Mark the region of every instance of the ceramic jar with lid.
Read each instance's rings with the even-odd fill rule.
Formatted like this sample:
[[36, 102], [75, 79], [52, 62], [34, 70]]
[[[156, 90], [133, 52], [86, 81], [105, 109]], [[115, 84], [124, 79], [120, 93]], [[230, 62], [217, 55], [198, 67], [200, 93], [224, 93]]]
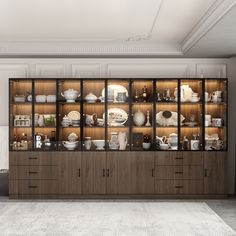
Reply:
[[66, 97], [65, 98], [68, 103], [72, 103], [75, 102], [75, 101], [80, 95], [78, 91], [73, 89], [69, 89], [67, 90], [62, 93], [61, 94], [62, 97]]
[[110, 132], [111, 138], [109, 142], [109, 148], [113, 150], [117, 150], [119, 148], [118, 133], [119, 132]]
[[95, 103], [97, 100], [98, 99], [97, 96], [92, 93], [88, 93], [90, 94], [87, 94], [84, 98], [86, 102], [91, 103]]

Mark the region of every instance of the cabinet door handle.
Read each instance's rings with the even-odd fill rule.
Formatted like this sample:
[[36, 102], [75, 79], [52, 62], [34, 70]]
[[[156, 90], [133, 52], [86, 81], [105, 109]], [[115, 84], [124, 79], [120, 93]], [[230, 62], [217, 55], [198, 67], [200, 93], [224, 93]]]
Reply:
[[208, 175], [206, 167], [204, 170], [204, 177], [207, 177]]
[[103, 171], [102, 176], [105, 177], [105, 169], [103, 167]]
[[154, 177], [154, 169], [152, 167], [152, 177]]
[[30, 157], [28, 159], [32, 160], [35, 159], [39, 159], [36, 157]]
[[175, 157], [176, 160], [183, 160], [185, 158], [181, 157]]
[[34, 186], [31, 185], [27, 187], [33, 189], [38, 188], [38, 186]]
[[176, 171], [175, 174], [182, 174], [184, 173], [180, 171]]
[[107, 169], [107, 177], [109, 177], [109, 173], [110, 175], [109, 170], [109, 169]]
[[39, 172], [34, 171], [30, 171], [27, 173], [32, 174], [37, 174]]
[[81, 172], [79, 167], [77, 176], [80, 177], [81, 177]]
[[184, 186], [176, 186], [174, 187], [179, 189], [181, 188], [184, 188]]

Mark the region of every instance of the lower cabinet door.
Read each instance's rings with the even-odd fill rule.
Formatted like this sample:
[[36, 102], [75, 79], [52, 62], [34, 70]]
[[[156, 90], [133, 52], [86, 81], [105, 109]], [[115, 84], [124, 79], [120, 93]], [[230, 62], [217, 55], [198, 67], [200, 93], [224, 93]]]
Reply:
[[207, 194], [227, 194], [226, 172], [227, 156], [227, 152], [211, 151], [209, 151], [204, 153], [204, 193]]
[[101, 151], [102, 152], [98, 151], [94, 152], [83, 152], [82, 155], [82, 193], [86, 195], [87, 194], [106, 194], [106, 176], [108, 175], [106, 167], [106, 152]]
[[59, 193], [63, 195], [64, 194], [81, 194], [82, 192], [82, 174], [81, 161], [82, 157], [80, 152], [59, 152], [59, 153], [54, 154], [58, 156], [59, 180]]
[[107, 194], [150, 194], [154, 193], [154, 153], [152, 152], [107, 152], [107, 168], [108, 172], [107, 181]]

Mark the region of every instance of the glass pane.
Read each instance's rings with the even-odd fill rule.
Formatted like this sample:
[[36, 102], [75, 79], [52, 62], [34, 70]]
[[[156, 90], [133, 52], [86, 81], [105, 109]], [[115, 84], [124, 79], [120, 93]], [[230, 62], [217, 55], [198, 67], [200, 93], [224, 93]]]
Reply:
[[58, 84], [59, 94], [59, 135], [58, 146], [59, 150], [67, 150], [72, 151], [81, 149], [80, 132], [81, 111], [80, 100], [81, 88], [80, 84], [80, 80], [59, 80]]
[[83, 112], [84, 116], [83, 129], [83, 150], [104, 150], [106, 144], [105, 139], [105, 80], [84, 80], [83, 83]]
[[203, 150], [203, 137], [202, 116], [203, 112], [202, 103], [202, 80], [189, 80], [181, 80], [180, 95], [181, 103], [180, 110], [181, 116], [180, 118], [181, 122], [180, 141], [182, 149], [187, 150]]
[[205, 107], [205, 150], [226, 150], [227, 146], [227, 89], [227, 80], [220, 80], [214, 79], [216, 80], [206, 80], [205, 85], [205, 98], [206, 102]]
[[132, 134], [131, 141], [132, 145], [131, 146], [132, 150], [152, 150], [154, 146], [154, 142], [153, 123], [154, 108], [153, 97], [154, 99], [153, 92], [153, 80], [138, 80], [132, 82], [132, 123], [131, 121], [132, 127]]
[[107, 115], [108, 113], [107, 122], [108, 120], [107, 134], [109, 142], [108, 147], [109, 150], [128, 150], [130, 146], [129, 141], [129, 103], [130, 96], [129, 89], [129, 82], [122, 80], [108, 81], [108, 87], [107, 91], [108, 95], [107, 98], [108, 104], [108, 108]]
[[10, 83], [10, 135], [9, 133], [10, 139], [10, 150], [32, 150], [32, 80], [11, 80]]
[[178, 108], [177, 97], [178, 80], [157, 80], [156, 83], [156, 145], [155, 149], [160, 150], [178, 150]]
[[52, 150], [56, 149], [56, 80], [51, 80], [43, 79], [41, 80], [35, 80], [35, 120], [34, 124], [35, 132], [35, 144], [34, 142], [35, 149], [44, 150]]

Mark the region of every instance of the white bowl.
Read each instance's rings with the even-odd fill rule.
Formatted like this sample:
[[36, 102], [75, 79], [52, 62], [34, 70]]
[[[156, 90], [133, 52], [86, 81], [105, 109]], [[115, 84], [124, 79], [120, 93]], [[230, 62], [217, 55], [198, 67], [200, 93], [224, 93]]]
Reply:
[[160, 149], [163, 150], [168, 150], [169, 149], [169, 145], [167, 144], [162, 144], [164, 143], [160, 144]]
[[147, 150], [151, 148], [151, 143], [142, 143], [142, 145], [143, 149]]
[[105, 140], [92, 140], [93, 144], [95, 145], [97, 150], [104, 150], [105, 142]]
[[65, 147], [66, 148], [69, 150], [75, 150], [76, 149], [78, 145], [78, 141], [74, 142], [67, 141], [63, 141], [63, 144]]

